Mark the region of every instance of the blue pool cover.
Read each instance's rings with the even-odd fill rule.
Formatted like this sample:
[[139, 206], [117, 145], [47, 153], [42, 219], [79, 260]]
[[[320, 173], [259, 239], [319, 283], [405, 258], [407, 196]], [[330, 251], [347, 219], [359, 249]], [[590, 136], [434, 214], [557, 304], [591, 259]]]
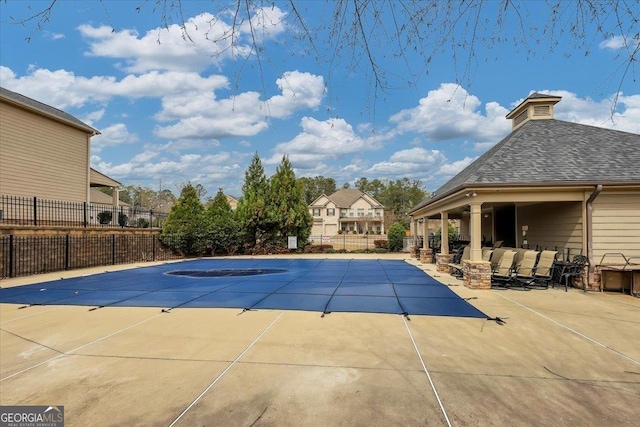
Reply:
[[400, 260], [370, 260], [226, 259], [200, 259], [53, 281], [36, 284], [0, 289], [0, 303], [35, 305], [56, 305], [158, 307], [167, 309], [197, 307], [221, 308], [307, 310], [325, 313], [346, 312], [391, 313], [413, 315], [428, 315], [487, 318], [483, 313], [461, 298], [445, 285], [432, 278], [416, 267]]

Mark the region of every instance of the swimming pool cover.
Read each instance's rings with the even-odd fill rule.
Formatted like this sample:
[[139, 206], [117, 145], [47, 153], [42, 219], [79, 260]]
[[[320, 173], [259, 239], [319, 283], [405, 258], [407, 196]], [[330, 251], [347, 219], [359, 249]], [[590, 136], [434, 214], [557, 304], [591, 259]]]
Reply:
[[0, 289], [0, 302], [31, 305], [56, 305], [158, 307], [167, 309], [197, 307], [221, 308], [305, 310], [323, 312], [360, 312], [488, 318], [483, 313], [461, 298], [445, 285], [432, 278], [416, 267], [400, 260], [258, 259], [201, 259], [58, 280], [36, 284]]

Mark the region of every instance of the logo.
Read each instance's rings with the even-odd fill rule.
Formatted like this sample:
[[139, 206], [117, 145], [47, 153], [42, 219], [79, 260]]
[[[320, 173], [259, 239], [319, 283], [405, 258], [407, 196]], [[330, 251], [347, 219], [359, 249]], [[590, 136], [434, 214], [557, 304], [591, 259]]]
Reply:
[[0, 427], [64, 427], [64, 406], [0, 406]]

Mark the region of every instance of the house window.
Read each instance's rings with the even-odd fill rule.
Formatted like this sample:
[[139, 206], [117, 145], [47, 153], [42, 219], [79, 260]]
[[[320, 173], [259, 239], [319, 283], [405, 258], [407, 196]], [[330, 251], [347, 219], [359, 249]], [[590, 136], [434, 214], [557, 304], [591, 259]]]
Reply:
[[335, 216], [335, 209], [331, 208], [328, 208], [327, 211], [327, 216]]
[[367, 216], [372, 217], [373, 215], [373, 209], [368, 209], [368, 211]]
[[340, 212], [340, 217], [346, 217], [347, 215], [347, 209], [341, 209]]
[[363, 217], [364, 215], [364, 210], [363, 208], [359, 208], [357, 211], [358, 215], [358, 217]]
[[320, 216], [320, 208], [313, 208], [313, 216]]
[[350, 208], [352, 209], [349, 209], [349, 216], [352, 217], [354, 216], [354, 209]]

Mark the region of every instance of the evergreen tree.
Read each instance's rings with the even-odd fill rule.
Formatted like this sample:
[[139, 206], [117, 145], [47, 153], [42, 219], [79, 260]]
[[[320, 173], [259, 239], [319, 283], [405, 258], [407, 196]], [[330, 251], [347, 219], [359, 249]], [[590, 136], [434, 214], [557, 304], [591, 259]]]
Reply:
[[179, 251], [186, 255], [200, 255], [204, 252], [206, 245], [203, 239], [204, 221], [204, 208], [198, 196], [197, 190], [191, 183], [187, 183], [182, 190], [180, 196], [163, 224], [162, 239], [163, 242], [174, 249]]
[[310, 234], [313, 220], [308, 210], [308, 206], [304, 199], [303, 192], [300, 183], [296, 181], [295, 174], [286, 154], [269, 182], [269, 191], [267, 215], [269, 228], [269, 236], [274, 244], [284, 244], [287, 236], [297, 236], [300, 243], [306, 242]]
[[268, 184], [262, 164], [257, 152], [253, 156], [251, 163], [245, 172], [245, 180], [242, 187], [243, 195], [239, 201], [237, 208], [237, 217], [244, 234], [245, 241], [250, 246], [255, 246], [257, 241], [261, 240], [264, 236], [266, 224], [266, 196]]
[[404, 224], [397, 222], [392, 224], [388, 232], [388, 248], [390, 252], [399, 252], [403, 247], [403, 240], [406, 234]]
[[226, 196], [220, 188], [216, 195], [207, 208], [205, 214], [208, 239], [208, 242], [213, 254], [221, 253], [222, 254], [231, 254], [235, 253], [241, 241], [242, 237], [241, 228], [234, 212], [229, 204]]

